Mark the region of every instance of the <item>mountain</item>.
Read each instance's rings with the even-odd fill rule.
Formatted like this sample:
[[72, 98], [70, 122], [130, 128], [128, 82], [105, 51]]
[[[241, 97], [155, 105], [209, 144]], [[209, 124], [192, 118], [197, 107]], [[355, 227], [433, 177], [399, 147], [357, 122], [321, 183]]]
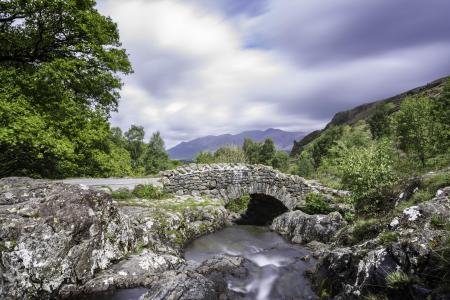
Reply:
[[336, 113], [330, 122], [326, 126], [324, 129], [314, 131], [306, 135], [299, 140], [296, 140], [290, 153], [291, 156], [296, 156], [302, 151], [305, 146], [320, 136], [322, 132], [333, 126], [346, 124], [351, 126], [361, 120], [367, 120], [372, 116], [378, 106], [387, 103], [393, 103], [398, 108], [401, 102], [405, 99], [409, 97], [425, 96], [432, 99], [438, 97], [442, 92], [445, 82], [450, 79], [450, 76], [448, 76], [434, 81], [423, 86], [419, 87], [389, 98], [368, 103], [361, 105], [346, 111]]
[[267, 138], [271, 138], [274, 142], [277, 148], [278, 149], [288, 151], [292, 148], [293, 142], [297, 139], [302, 138], [305, 134], [302, 132], [289, 132], [278, 129], [269, 128], [269, 129], [263, 131], [259, 130], [247, 131], [237, 134], [225, 134], [216, 136], [212, 135], [202, 137], [186, 142], [182, 142], [167, 151], [171, 159], [186, 160], [190, 160], [194, 159], [197, 153], [203, 151], [216, 151], [220, 146], [229, 145], [235, 145], [242, 146], [243, 142], [245, 138], [251, 138], [252, 140], [260, 142]]

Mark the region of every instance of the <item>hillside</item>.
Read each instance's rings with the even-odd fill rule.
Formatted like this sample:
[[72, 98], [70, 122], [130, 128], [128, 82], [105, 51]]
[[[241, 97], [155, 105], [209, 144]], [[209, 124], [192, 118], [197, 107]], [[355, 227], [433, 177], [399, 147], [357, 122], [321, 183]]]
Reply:
[[188, 160], [192, 160], [198, 152], [205, 151], [216, 151], [220, 146], [227, 145], [236, 145], [241, 146], [245, 138], [250, 138], [255, 141], [260, 142], [267, 138], [271, 138], [274, 142], [277, 149], [281, 150], [290, 151], [295, 140], [304, 137], [304, 132], [289, 132], [278, 129], [269, 128], [269, 129], [263, 131], [259, 130], [247, 131], [237, 134], [225, 134], [216, 136], [212, 135], [198, 138], [187, 142], [183, 142], [168, 150], [168, 153], [171, 159]]
[[332, 126], [345, 124], [352, 125], [361, 120], [366, 120], [372, 116], [378, 106], [387, 103], [393, 103], [398, 108], [399, 104], [406, 98], [413, 96], [426, 96], [432, 99], [438, 97], [442, 91], [445, 83], [450, 77], [443, 77], [427, 84], [413, 89], [392, 97], [364, 104], [356, 107], [349, 110], [336, 113], [330, 122], [321, 130], [314, 131], [304, 136], [301, 140], [295, 141], [290, 154], [293, 157], [299, 154], [305, 146], [320, 136], [321, 133]]

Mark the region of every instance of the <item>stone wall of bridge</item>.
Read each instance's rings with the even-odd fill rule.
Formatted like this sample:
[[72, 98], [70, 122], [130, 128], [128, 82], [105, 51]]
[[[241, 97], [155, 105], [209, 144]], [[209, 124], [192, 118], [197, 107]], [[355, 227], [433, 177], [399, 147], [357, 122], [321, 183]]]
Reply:
[[293, 210], [297, 205], [302, 205], [304, 201], [304, 196], [310, 192], [318, 192], [329, 194], [339, 195], [344, 192], [322, 186], [316, 182], [306, 180], [300, 176], [284, 174], [270, 167], [262, 165], [236, 164], [192, 164], [179, 167], [177, 169], [161, 172], [161, 181], [164, 187], [165, 191], [179, 194], [206, 195], [223, 198], [226, 204], [230, 200], [238, 198], [246, 194], [261, 194], [273, 197], [282, 202], [289, 210]]

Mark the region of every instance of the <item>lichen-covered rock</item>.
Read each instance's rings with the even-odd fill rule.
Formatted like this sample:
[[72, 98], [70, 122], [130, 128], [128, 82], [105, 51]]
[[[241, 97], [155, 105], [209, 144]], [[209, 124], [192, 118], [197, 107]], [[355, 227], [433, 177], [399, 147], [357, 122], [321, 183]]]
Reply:
[[186, 262], [181, 258], [184, 245], [193, 239], [221, 228], [228, 222], [228, 214], [221, 201], [211, 201], [202, 198], [196, 199], [177, 197], [173, 199], [155, 200], [148, 199], [140, 203], [116, 203], [108, 193], [83, 186], [66, 184], [26, 178], [6, 178], [0, 180], [0, 220], [1, 282], [0, 291], [2, 299], [19, 299], [67, 297], [121, 287], [147, 286], [152, 283], [155, 274], [178, 268]]
[[325, 243], [329, 242], [339, 229], [343, 226], [347, 224], [339, 212], [333, 212], [327, 215], [310, 215], [300, 211], [294, 211], [285, 213], [275, 219], [270, 228], [275, 231], [283, 235], [294, 243], [298, 243], [305, 244], [312, 241], [316, 241]]
[[[444, 294], [432, 290], [434, 284], [441, 276], [437, 271], [443, 262], [436, 258], [436, 246], [448, 232], [435, 224], [437, 219], [450, 224], [450, 186], [439, 191], [434, 199], [406, 209], [388, 225], [391, 230], [390, 235], [395, 238], [387, 242], [380, 237], [360, 243], [351, 247], [341, 247], [337, 246], [325, 252], [320, 259], [313, 276], [314, 283], [318, 290], [334, 299], [359, 299], [365, 294], [382, 292], [393, 299], [399, 299], [403, 297], [407, 299], [450, 299], [450, 294]], [[407, 278], [416, 278], [417, 283], [408, 285], [406, 297], [404, 289], [397, 289], [389, 288], [387, 279], [388, 275], [399, 271]]]
[[96, 272], [108, 267], [112, 261], [120, 259], [134, 246], [134, 235], [127, 220], [121, 215], [107, 193], [91, 190], [86, 187], [21, 178], [6, 178], [0, 180], [0, 235], [2, 279], [3, 283], [1, 292], [3, 299], [27, 299], [32, 297], [47, 298], [55, 295], [63, 284], [82, 283], [92, 278]]

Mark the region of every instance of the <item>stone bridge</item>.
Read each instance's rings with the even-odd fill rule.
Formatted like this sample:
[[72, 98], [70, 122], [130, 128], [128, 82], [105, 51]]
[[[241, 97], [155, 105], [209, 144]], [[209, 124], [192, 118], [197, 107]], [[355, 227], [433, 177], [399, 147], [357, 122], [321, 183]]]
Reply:
[[247, 194], [273, 197], [284, 205], [287, 210], [294, 210], [296, 206], [304, 204], [304, 195], [310, 192], [319, 192], [327, 194], [342, 195], [342, 191], [335, 190], [324, 187], [314, 181], [309, 181], [296, 175], [287, 175], [267, 166], [261, 165], [237, 164], [190, 164], [173, 170], [161, 172], [161, 180], [165, 191], [175, 193], [179, 195], [186, 194], [190, 194], [194, 195], [199, 194], [223, 198], [226, 203]]

